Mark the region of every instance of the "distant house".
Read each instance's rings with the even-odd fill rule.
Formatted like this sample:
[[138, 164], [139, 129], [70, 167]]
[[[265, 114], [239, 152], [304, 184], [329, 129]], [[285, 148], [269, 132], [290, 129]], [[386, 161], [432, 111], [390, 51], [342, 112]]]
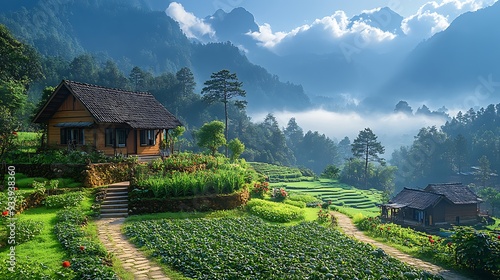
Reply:
[[386, 204], [381, 205], [382, 209], [382, 217], [393, 221], [411, 225], [423, 225], [428, 226], [452, 224], [474, 224], [478, 219], [479, 205], [482, 201], [467, 187], [460, 183], [450, 183], [446, 184], [429, 184], [424, 190], [405, 188]]
[[149, 93], [143, 92], [134, 92], [104, 87], [71, 81], [63, 80], [55, 90], [43, 107], [34, 118], [34, 123], [47, 123], [47, 143], [52, 146], [58, 146], [62, 148], [76, 148], [80, 146], [90, 146], [109, 155], [121, 154], [126, 155], [160, 155], [160, 145], [167, 131], [182, 125], [180, 121], [172, 114]]

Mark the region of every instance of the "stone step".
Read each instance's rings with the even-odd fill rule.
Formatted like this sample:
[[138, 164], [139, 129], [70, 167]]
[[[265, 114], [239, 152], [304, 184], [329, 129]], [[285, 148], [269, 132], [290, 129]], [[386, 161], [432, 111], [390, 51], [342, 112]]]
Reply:
[[128, 204], [120, 204], [116, 203], [118, 204], [101, 204], [101, 210], [106, 209], [122, 209], [127, 208], [128, 210]]
[[128, 208], [101, 208], [101, 214], [106, 213], [128, 213]]
[[128, 187], [130, 186], [124, 185], [108, 185], [107, 188], [108, 190], [112, 190], [119, 189], [128, 190]]
[[126, 191], [109, 191], [109, 190], [106, 192], [108, 197], [108, 195], [123, 195], [128, 196], [128, 192]]
[[117, 218], [126, 217], [129, 215], [126, 213], [101, 213], [100, 217], [103, 218]]
[[101, 203], [101, 205], [114, 204], [128, 204], [128, 197], [125, 197], [124, 195], [123, 199], [119, 199], [105, 200]]
[[107, 197], [103, 200], [106, 201], [110, 201], [123, 200], [127, 200], [128, 202], [128, 196], [123, 195], [119, 195], [117, 196], [105, 196]]

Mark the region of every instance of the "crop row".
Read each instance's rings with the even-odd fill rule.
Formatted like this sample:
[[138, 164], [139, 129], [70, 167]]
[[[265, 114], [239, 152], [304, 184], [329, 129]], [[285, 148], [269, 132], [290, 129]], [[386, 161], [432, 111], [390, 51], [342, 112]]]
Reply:
[[238, 218], [142, 221], [126, 224], [125, 229], [126, 235], [139, 246], [151, 251], [153, 256], [189, 277], [197, 279], [362, 279], [441, 279], [426, 272], [420, 271], [391, 257], [367, 244], [349, 238], [334, 228], [328, 228], [312, 222], [289, 227], [269, 224], [256, 217]]

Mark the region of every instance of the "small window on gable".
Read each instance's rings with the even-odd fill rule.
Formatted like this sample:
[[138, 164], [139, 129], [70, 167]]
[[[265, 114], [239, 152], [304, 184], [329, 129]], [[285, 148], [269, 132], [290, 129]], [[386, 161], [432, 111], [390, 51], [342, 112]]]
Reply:
[[155, 130], [141, 130], [140, 133], [140, 145], [143, 146], [154, 146], [156, 143]]

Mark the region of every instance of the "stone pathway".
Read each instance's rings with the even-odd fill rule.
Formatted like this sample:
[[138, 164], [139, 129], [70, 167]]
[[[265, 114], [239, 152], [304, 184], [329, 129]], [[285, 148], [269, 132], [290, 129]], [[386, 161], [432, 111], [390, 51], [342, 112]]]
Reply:
[[98, 228], [99, 238], [109, 252], [113, 253], [120, 261], [125, 269], [133, 274], [135, 279], [141, 280], [144, 279], [152, 279], [171, 280], [163, 272], [160, 266], [153, 263], [145, 257], [143, 253], [127, 240], [126, 236], [120, 231], [124, 221], [124, 218], [106, 218], [97, 220], [96, 223]]
[[430, 272], [441, 276], [447, 280], [473, 280], [466, 277], [458, 274], [452, 271], [448, 270], [436, 265], [421, 260], [413, 257], [407, 254], [403, 253], [398, 250], [394, 248], [374, 240], [367, 236], [356, 227], [348, 216], [338, 212], [334, 214], [337, 218], [339, 226], [346, 235], [351, 236], [362, 242], [373, 244], [375, 246], [384, 250], [388, 254], [402, 261], [411, 265]]

